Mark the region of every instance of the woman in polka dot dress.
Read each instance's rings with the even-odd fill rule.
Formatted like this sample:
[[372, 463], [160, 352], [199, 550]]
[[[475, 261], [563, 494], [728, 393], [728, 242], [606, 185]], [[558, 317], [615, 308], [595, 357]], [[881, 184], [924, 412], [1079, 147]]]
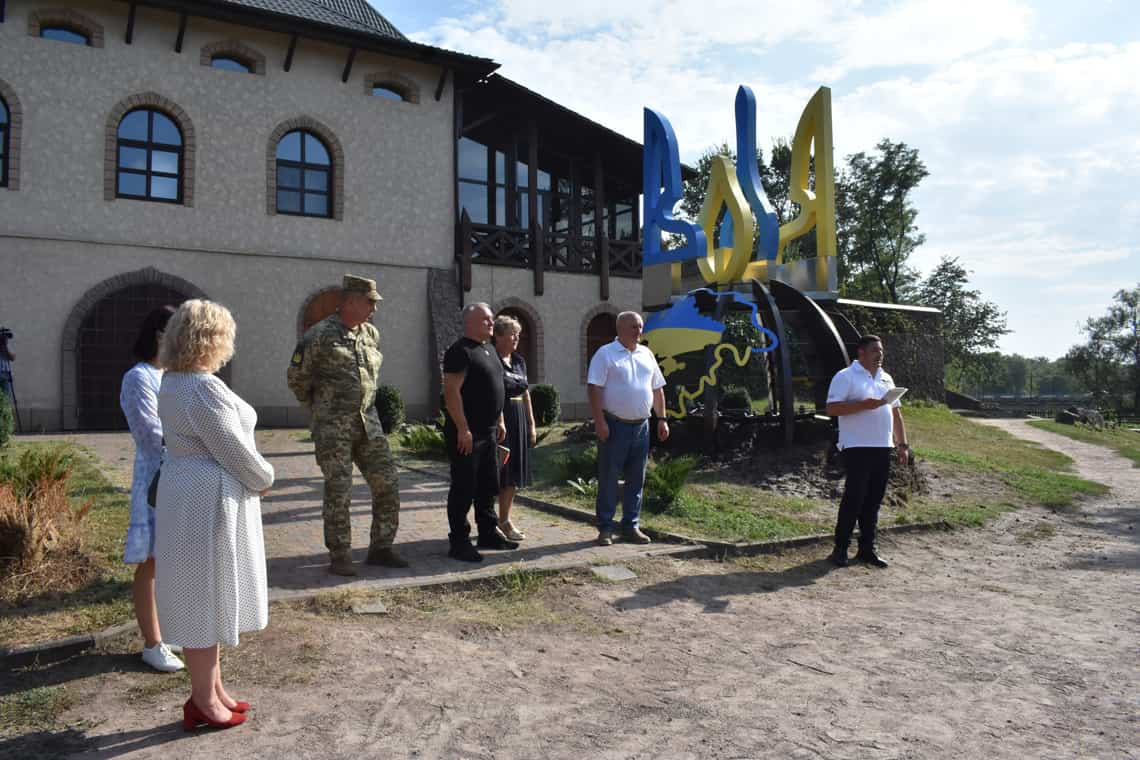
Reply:
[[230, 311], [216, 303], [195, 299], [183, 303], [169, 321], [161, 344], [160, 361], [166, 369], [159, 394], [158, 408], [167, 447], [158, 489], [156, 524], [156, 598], [160, 622], [167, 641], [182, 646], [191, 681], [191, 696], [184, 706], [184, 726], [188, 731], [201, 725], [226, 728], [244, 722], [249, 705], [230, 698], [222, 684], [218, 655], [220, 643], [236, 647], [240, 633], [264, 629], [268, 619], [266, 569], [259, 500], [274, 481], [274, 469], [257, 451], [254, 436], [256, 412], [213, 374], [233, 356], [235, 327]]

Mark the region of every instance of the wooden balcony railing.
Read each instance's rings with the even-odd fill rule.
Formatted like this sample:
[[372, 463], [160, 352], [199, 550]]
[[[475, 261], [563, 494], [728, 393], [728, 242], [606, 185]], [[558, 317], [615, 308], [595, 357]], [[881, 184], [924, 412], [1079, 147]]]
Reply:
[[[459, 255], [462, 285], [465, 290], [471, 289], [471, 267], [472, 263], [523, 268], [535, 268], [536, 261], [531, 241], [531, 231], [527, 229], [475, 223], [471, 222], [465, 210], [460, 219], [460, 246]], [[595, 238], [573, 236], [567, 231], [548, 231], [541, 235], [542, 257], [539, 262], [546, 271], [599, 274], [604, 258]], [[610, 240], [603, 241], [608, 252], [608, 274], [625, 277], [640, 277], [642, 272], [641, 242], [637, 240]], [[603, 290], [609, 289], [603, 283]]]

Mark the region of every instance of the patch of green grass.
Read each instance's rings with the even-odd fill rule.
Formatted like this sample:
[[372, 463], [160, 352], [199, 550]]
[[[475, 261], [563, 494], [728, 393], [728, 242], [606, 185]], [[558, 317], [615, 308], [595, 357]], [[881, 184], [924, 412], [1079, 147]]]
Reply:
[[[642, 521], [647, 527], [685, 534], [737, 542], [753, 542], [782, 539], [815, 534], [826, 529], [826, 525], [794, 517], [781, 510], [772, 510], [772, 500], [760, 499], [750, 504], [729, 505], [722, 502], [705, 498], [686, 489], [665, 512], [657, 515], [643, 515]], [[776, 502], [783, 500], [778, 496]]]
[[[997, 481], [1008, 487], [1021, 503], [1058, 507], [1071, 506], [1077, 496], [1107, 493], [1106, 486], [1066, 473], [1072, 469], [1072, 459], [1063, 454], [1017, 438], [1000, 429], [974, 423], [953, 413], [944, 407], [908, 407], [904, 413], [909, 437], [918, 456], [956, 471]], [[1000, 501], [992, 503], [986, 502], [987, 508], [1000, 506]]]
[[1035, 428], [1062, 435], [1075, 440], [1109, 448], [1132, 461], [1134, 467], [1140, 467], [1140, 434], [1127, 429], [1099, 430], [1082, 425], [1067, 425], [1045, 420], [1034, 420], [1027, 423]]
[[921, 523], [945, 523], [952, 526], [977, 527], [1000, 514], [1017, 509], [1016, 505], [1008, 501], [997, 500], [991, 501], [983, 501], [968, 499], [959, 499], [948, 501], [939, 501], [920, 497], [894, 514], [893, 522], [897, 525], [903, 525]]
[[41, 729], [51, 727], [58, 723], [61, 714], [73, 704], [74, 698], [65, 684], [32, 688], [9, 695], [0, 696], [0, 732], [30, 728]]
[[493, 587], [500, 596], [519, 599], [533, 595], [544, 588], [549, 578], [549, 574], [520, 567], [512, 567], [506, 571], [495, 577], [493, 581]]
[[134, 568], [122, 562], [123, 543], [129, 519], [129, 495], [118, 488], [102, 472], [93, 454], [84, 448], [73, 444], [45, 443], [16, 441], [5, 451], [18, 455], [25, 449], [49, 449], [62, 445], [71, 457], [73, 470], [69, 484], [69, 493], [75, 505], [91, 499], [94, 505], [82, 524], [85, 529], [84, 544], [95, 564], [91, 580], [74, 591], [61, 592], [45, 589], [43, 593], [15, 607], [0, 607], [0, 646], [8, 647], [29, 644], [97, 630], [129, 620], [133, 613], [130, 591]]

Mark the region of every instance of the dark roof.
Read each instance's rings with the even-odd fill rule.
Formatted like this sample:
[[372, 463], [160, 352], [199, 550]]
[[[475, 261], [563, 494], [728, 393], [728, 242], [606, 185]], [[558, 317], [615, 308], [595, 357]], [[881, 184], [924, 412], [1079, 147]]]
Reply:
[[356, 31], [360, 31], [391, 39], [406, 41], [407, 39], [396, 27], [364, 0], [223, 0], [223, 2], [278, 13], [333, 26], [339, 26]]
[[[487, 116], [495, 115], [468, 136], [480, 141], [491, 140], [502, 136], [504, 117], [520, 124], [533, 117], [538, 123], [542, 142], [547, 147], [581, 159], [589, 159], [596, 153], [602, 155], [607, 173], [620, 178], [633, 187], [641, 187], [643, 150], [642, 144], [498, 73], [493, 73], [466, 92], [463, 106], [464, 118], [467, 123], [477, 122]], [[694, 179], [698, 174], [690, 167], [682, 164], [682, 174], [685, 179]]]
[[408, 40], [395, 26], [363, 0], [122, 0], [148, 6], [231, 23], [244, 24], [276, 32], [318, 40], [355, 49], [369, 50], [443, 66], [454, 71], [458, 86], [465, 86], [498, 68], [499, 64], [489, 59], [457, 52]]

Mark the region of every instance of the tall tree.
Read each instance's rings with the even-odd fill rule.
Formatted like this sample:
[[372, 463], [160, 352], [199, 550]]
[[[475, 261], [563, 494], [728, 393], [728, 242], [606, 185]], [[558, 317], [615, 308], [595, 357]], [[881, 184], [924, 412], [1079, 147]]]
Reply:
[[1119, 380], [1119, 367], [1116, 348], [1112, 339], [1112, 325], [1107, 318], [1089, 318], [1081, 329], [1088, 337], [1086, 343], [1071, 348], [1063, 358], [1068, 371], [1090, 391], [1095, 402], [1099, 405], [1107, 404], [1116, 394]]
[[[777, 138], [773, 143], [770, 153], [770, 163], [765, 162], [763, 150], [757, 150], [757, 165], [763, 188], [777, 215], [778, 222], [782, 225], [794, 219], [799, 214], [799, 206], [790, 200], [790, 182], [792, 150], [790, 141], [784, 138]], [[726, 156], [735, 163], [737, 159], [735, 150], [723, 142], [705, 150], [697, 162], [695, 178], [683, 180], [683, 196], [680, 207], [681, 212], [693, 221], [698, 217], [706, 195], [713, 159], [718, 156]], [[785, 253], [786, 262], [815, 256], [815, 230], [808, 234], [789, 244]], [[814, 187], [814, 161], [809, 166], [809, 186]]]
[[942, 310], [944, 351], [949, 372], [956, 375], [959, 383], [983, 349], [994, 349], [999, 338], [1008, 333], [1006, 314], [991, 302], [984, 300], [978, 290], [969, 288], [969, 273], [956, 258], [944, 257], [917, 290], [916, 297], [920, 303]]
[[1082, 329], [1088, 339], [1086, 343], [1072, 348], [1066, 356], [1068, 367], [1090, 390], [1100, 404], [1114, 398], [1120, 401], [1125, 396], [1131, 396], [1133, 410], [1140, 410], [1140, 285], [1134, 288], [1118, 290], [1113, 297], [1113, 302], [1102, 317], [1088, 319]]
[[1128, 290], [1122, 289], [1114, 295], [1115, 303], [1110, 306], [1106, 317], [1110, 331], [1110, 337], [1122, 366], [1122, 375], [1130, 385], [1133, 398], [1133, 411], [1140, 411], [1140, 283], [1134, 288]]
[[916, 150], [903, 143], [884, 139], [877, 144], [875, 154], [857, 153], [848, 157], [846, 167], [837, 179], [836, 196], [837, 233], [840, 258], [841, 291], [847, 296], [894, 303], [906, 300], [918, 280], [918, 274], [908, 263], [909, 255], [926, 240], [916, 226], [917, 210], [912, 203], [912, 192], [929, 173]]

